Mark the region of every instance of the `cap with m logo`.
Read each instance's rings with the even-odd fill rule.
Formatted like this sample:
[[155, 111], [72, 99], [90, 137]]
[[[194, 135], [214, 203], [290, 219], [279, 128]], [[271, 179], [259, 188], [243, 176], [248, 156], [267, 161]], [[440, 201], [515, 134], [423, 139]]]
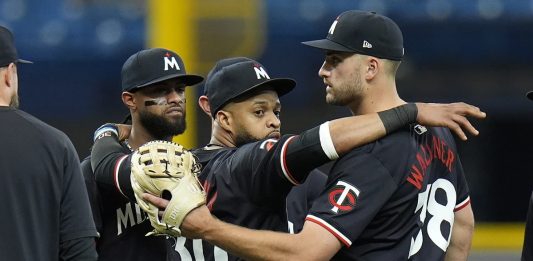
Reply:
[[122, 68], [122, 87], [123, 91], [130, 91], [163, 81], [170, 79], [175, 79], [180, 80], [188, 86], [197, 84], [203, 81], [203, 77], [196, 75], [186, 73], [184, 64], [180, 56], [171, 50], [160, 48], [151, 48], [153, 49], [142, 50], [134, 54], [127, 59]]
[[208, 74], [204, 88], [205, 95], [208, 96], [213, 118], [219, 110], [225, 105], [234, 99], [252, 91], [262, 88], [272, 88], [280, 97], [291, 91], [295, 87], [296, 83], [293, 79], [287, 78], [275, 78], [271, 79], [265, 67], [256, 61], [245, 57], [237, 57], [220, 60]]

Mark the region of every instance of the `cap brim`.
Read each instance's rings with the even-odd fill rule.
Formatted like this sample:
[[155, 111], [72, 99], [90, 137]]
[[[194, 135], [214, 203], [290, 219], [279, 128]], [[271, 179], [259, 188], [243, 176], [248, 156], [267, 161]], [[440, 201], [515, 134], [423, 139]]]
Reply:
[[16, 62], [19, 63], [29, 64], [33, 64], [33, 62], [31, 61], [21, 59], [17, 59]]
[[529, 91], [526, 95], [526, 97], [530, 99], [531, 100], [533, 100], [533, 91]]
[[186, 74], [188, 75], [178, 74], [171, 74], [173, 75], [169, 75], [155, 79], [151, 81], [135, 87], [129, 90], [132, 90], [140, 88], [156, 83], [171, 79], [178, 79], [182, 80], [185, 84], [187, 86], [192, 86], [200, 83], [205, 79], [201, 76], [197, 75], [192, 75]]
[[302, 42], [302, 44], [313, 47], [325, 50], [339, 51], [344, 52], [355, 52], [355, 51], [342, 45], [332, 41], [328, 39], [320, 39], [322, 40], [318, 40]]

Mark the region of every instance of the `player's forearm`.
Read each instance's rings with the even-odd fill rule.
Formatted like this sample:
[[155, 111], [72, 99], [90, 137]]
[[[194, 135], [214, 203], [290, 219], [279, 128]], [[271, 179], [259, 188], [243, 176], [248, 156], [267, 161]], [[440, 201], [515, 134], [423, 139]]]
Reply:
[[344, 154], [355, 148], [383, 137], [387, 134], [416, 121], [418, 111], [416, 105], [412, 104], [406, 104], [381, 112], [355, 116], [334, 120], [330, 122], [330, 136], [336, 151], [340, 155]]
[[338, 119], [331, 121], [329, 125], [330, 129], [330, 134], [333, 145], [338, 155], [342, 155], [357, 147], [361, 146], [385, 136], [386, 132], [385, 128], [380, 118], [377, 113], [350, 117]]
[[[454, 240], [454, 236], [452, 233], [452, 239], [448, 248], [446, 252], [445, 261], [462, 261], [467, 260], [470, 249], [471, 243], [471, 236], [473, 232], [473, 226], [471, 231], [470, 228], [466, 228], [462, 233], [464, 234], [468, 233], [470, 236], [463, 237], [462, 239], [457, 238], [457, 234]], [[454, 230], [458, 230], [458, 228], [454, 226]]]
[[[202, 207], [191, 212], [182, 224], [181, 229], [188, 238], [192, 236], [185, 233], [188, 231], [197, 231], [193, 237], [198, 237], [220, 247], [233, 254], [247, 260], [310, 260], [304, 257], [304, 253], [298, 253], [298, 246], [297, 241], [292, 239], [297, 235], [261, 230], [253, 230], [233, 225], [219, 220], [207, 213], [202, 213], [206, 211], [208, 212], [207, 208]], [[196, 215], [199, 210], [201, 214]], [[192, 219], [194, 222], [187, 222]], [[194, 227], [189, 226], [194, 225]]]
[[311, 170], [337, 158], [355, 148], [376, 140], [408, 124], [415, 122], [417, 114], [416, 104], [406, 104], [383, 112], [343, 118], [324, 123], [317, 127], [304, 132], [289, 142], [288, 148], [281, 158], [285, 159], [284, 166], [287, 166], [287, 171], [296, 181], [296, 183], [303, 181]]

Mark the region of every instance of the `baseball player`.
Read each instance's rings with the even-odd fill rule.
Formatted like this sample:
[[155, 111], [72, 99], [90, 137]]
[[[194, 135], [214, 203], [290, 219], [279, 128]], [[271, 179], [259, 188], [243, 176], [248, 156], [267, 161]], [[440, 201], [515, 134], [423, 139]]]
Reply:
[[[210, 73], [206, 82], [206, 95], [199, 98], [200, 107], [213, 117], [213, 133], [210, 143], [204, 147], [194, 151], [204, 167], [199, 177], [205, 188], [208, 196], [208, 206], [214, 215], [227, 222], [258, 229], [267, 229], [279, 231], [290, 231], [287, 226], [286, 198], [293, 185], [302, 183], [312, 169], [338, 157], [337, 155], [365, 142], [385, 133], [383, 125], [378, 114], [342, 119], [327, 123], [298, 135], [281, 135], [279, 118], [280, 106], [278, 98], [292, 89], [296, 83], [290, 79], [271, 79], [264, 67], [255, 61], [244, 58], [234, 58], [220, 61]], [[199, 240], [193, 241], [178, 238], [174, 248], [177, 253], [174, 259], [190, 260], [228, 258], [237, 259], [218, 248]], [[100, 143], [119, 142], [113, 133], [96, 141], [93, 151], [98, 149]], [[399, 128], [404, 124], [392, 124]], [[355, 126], [368, 126], [361, 129]], [[311, 185], [311, 191], [317, 187]], [[303, 217], [295, 218], [303, 221]], [[307, 207], [303, 204], [306, 213]]]
[[[265, 231], [252, 230], [228, 224], [212, 217], [206, 207], [200, 207], [190, 212], [181, 225], [181, 232], [189, 238], [201, 238], [246, 259], [281, 260], [443, 260], [448, 250], [448, 259], [465, 260], [468, 253], [473, 227], [473, 218], [467, 186], [453, 137], [447, 128], [422, 126], [420, 122], [400, 129], [378, 140], [350, 151], [338, 159], [329, 174], [326, 186], [310, 210], [302, 231], [294, 235]], [[326, 50], [326, 58], [319, 72], [326, 85], [326, 99], [329, 104], [348, 106], [354, 115], [383, 111], [405, 103], [397, 94], [395, 82], [395, 73], [404, 55], [402, 33], [398, 27], [391, 19], [371, 12], [348, 11], [339, 15], [330, 28], [326, 39], [308, 42], [304, 44]], [[161, 207], [165, 207], [165, 200], [146, 194], [144, 198]]]
[[[185, 88], [199, 83], [204, 79], [200, 76], [187, 74], [182, 59], [173, 51], [160, 48], [154, 48], [137, 52], [128, 58], [122, 68], [122, 101], [130, 110], [132, 124], [131, 133], [127, 139], [110, 147], [105, 146], [93, 149], [90, 158], [82, 162], [82, 166], [91, 200], [95, 222], [100, 234], [97, 245], [100, 260], [166, 260], [166, 246], [164, 237], [144, 237], [152, 229], [144, 213], [135, 202], [130, 186], [123, 186], [124, 179], [129, 184], [129, 175], [119, 175], [118, 169], [124, 168], [129, 172], [130, 165], [128, 160], [124, 157], [112, 157], [116, 155], [128, 155], [139, 146], [151, 140], [171, 140], [174, 135], [183, 133], [185, 126]], [[99, 138], [101, 134], [105, 132], [105, 127], [102, 132], [96, 134], [94, 138]]]
[[0, 184], [0, 193], [2, 200], [2, 211], [0, 211], [0, 260], [98, 260], [94, 242], [97, 235], [94, 223], [90, 217], [91, 213], [86, 191], [84, 187], [77, 154], [67, 135], [19, 109], [18, 90], [18, 74], [17, 69], [20, 64], [32, 62], [19, 59], [12, 34], [7, 28], [0, 26], [0, 121], [2, 125], [0, 132], [0, 173], [2, 180]]

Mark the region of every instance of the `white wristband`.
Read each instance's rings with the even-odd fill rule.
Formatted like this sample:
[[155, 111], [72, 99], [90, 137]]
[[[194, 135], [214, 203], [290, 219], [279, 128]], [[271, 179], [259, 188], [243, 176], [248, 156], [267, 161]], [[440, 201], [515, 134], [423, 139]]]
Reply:
[[334, 146], [331, 136], [329, 128], [329, 121], [326, 122], [320, 125], [319, 132], [321, 146], [323, 150], [327, 157], [331, 160], [335, 160], [339, 158], [339, 156]]

